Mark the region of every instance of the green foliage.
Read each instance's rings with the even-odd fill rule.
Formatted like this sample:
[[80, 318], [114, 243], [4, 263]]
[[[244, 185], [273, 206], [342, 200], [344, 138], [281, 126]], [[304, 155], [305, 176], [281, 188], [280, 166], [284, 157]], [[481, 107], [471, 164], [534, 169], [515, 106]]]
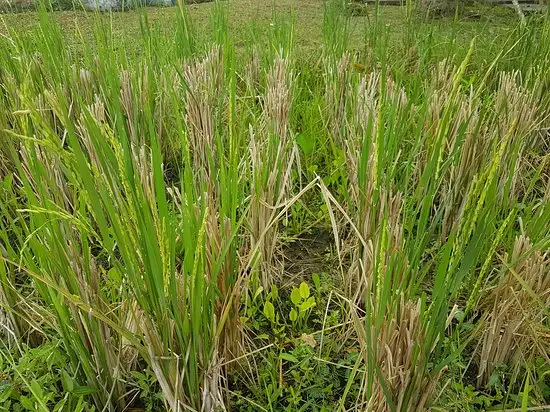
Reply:
[[[266, 340], [275, 344], [259, 353], [257, 360], [258, 364], [257, 377], [259, 384], [247, 384], [245, 376], [235, 375], [238, 379], [234, 384], [233, 400], [235, 406], [244, 411], [253, 411], [258, 405], [268, 405], [273, 411], [284, 411], [303, 410], [326, 411], [332, 410], [337, 401], [338, 397], [350, 378], [350, 372], [359, 357], [358, 350], [347, 345], [342, 346], [337, 332], [322, 336], [317, 332], [313, 332], [318, 328], [337, 328], [341, 322], [338, 306], [331, 306], [330, 316], [326, 317], [322, 307], [326, 307], [330, 286], [321, 287], [321, 277], [317, 274], [313, 274], [314, 290], [305, 281], [288, 291], [280, 292], [275, 287], [266, 295], [260, 289], [254, 294], [255, 298], [247, 310], [246, 324], [257, 331], [256, 339]], [[360, 382], [353, 381], [350, 391], [354, 397], [359, 393]], [[292, 320], [290, 315], [285, 317], [284, 313], [296, 313], [296, 320]], [[255, 317], [267, 318], [269, 322], [257, 321]], [[265, 313], [265, 307], [269, 307], [269, 315]], [[334, 363], [323, 360], [334, 359]]]
[[22, 348], [22, 354], [12, 354], [2, 350], [0, 361], [0, 409], [13, 412], [26, 411], [93, 411], [97, 409], [85, 400], [95, 389], [78, 383], [65, 369], [68, 359], [56, 343], [50, 342], [35, 348]]
[[302, 282], [298, 287], [294, 287], [290, 295], [290, 299], [294, 307], [292, 307], [289, 313], [289, 319], [298, 330], [302, 330], [302, 325], [307, 322], [312, 309], [316, 306], [316, 301], [314, 296], [310, 296], [310, 288], [306, 282]]
[[139, 398], [146, 412], [152, 412], [164, 410], [164, 398], [156, 377], [150, 369], [146, 369], [141, 372], [139, 371], [133, 371], [131, 375], [139, 393]]

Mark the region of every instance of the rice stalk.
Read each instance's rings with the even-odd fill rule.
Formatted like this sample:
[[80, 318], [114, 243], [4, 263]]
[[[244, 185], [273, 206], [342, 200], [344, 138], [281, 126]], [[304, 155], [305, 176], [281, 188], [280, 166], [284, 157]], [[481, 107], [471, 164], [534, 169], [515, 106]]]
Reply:
[[[394, 313], [388, 313], [384, 319], [380, 330], [373, 326], [369, 337], [361, 326], [358, 330], [362, 347], [362, 355], [366, 363], [371, 361], [367, 359], [372, 356], [372, 361], [376, 365], [372, 383], [363, 393], [364, 398], [360, 401], [365, 405], [365, 410], [383, 412], [392, 410], [407, 411], [414, 411], [425, 410], [427, 405], [433, 395], [439, 376], [434, 377], [429, 375], [425, 369], [426, 359], [419, 359], [418, 349], [425, 338], [421, 318], [422, 303], [419, 299], [417, 302], [408, 301], [401, 295], [396, 306]], [[369, 338], [373, 340], [370, 344], [364, 344]], [[367, 377], [363, 384], [368, 385]], [[376, 348], [372, 354], [372, 348]]]
[[336, 61], [332, 58], [327, 58], [324, 63], [325, 97], [325, 105], [327, 113], [327, 119], [334, 141], [339, 147], [343, 147], [345, 142], [345, 129], [349, 96], [353, 92], [350, 89], [351, 72], [350, 67], [350, 53], [345, 53], [340, 59]]
[[511, 167], [504, 171], [500, 179], [501, 196], [510, 205], [526, 191], [527, 179], [521, 179], [522, 176], [529, 176], [528, 169], [532, 153], [540, 151], [541, 142], [539, 131], [544, 118], [544, 111], [539, 108], [535, 93], [525, 90], [520, 84], [520, 76], [518, 72], [507, 73], [503, 72], [499, 76], [499, 84], [495, 95], [494, 108], [497, 115], [497, 132], [501, 135], [515, 122], [515, 132], [509, 147], [505, 155], [506, 161]]
[[[352, 256], [350, 268], [344, 282], [349, 297], [355, 302], [362, 301], [372, 279], [372, 274], [375, 269], [375, 260], [380, 259], [379, 265], [387, 265], [393, 253], [403, 248], [402, 220], [401, 216], [403, 204], [402, 193], [396, 192], [391, 183], [391, 176], [379, 174], [386, 156], [382, 152], [382, 136], [380, 126], [382, 105], [395, 105], [395, 113], [400, 113], [407, 105], [406, 94], [388, 77], [382, 90], [382, 74], [373, 71], [370, 75], [362, 77], [349, 106], [353, 109], [352, 118], [347, 121], [347, 139], [343, 142], [349, 176], [350, 203], [348, 208], [355, 217], [354, 222], [366, 244], [355, 242], [356, 250]], [[385, 96], [379, 95], [385, 91]]]
[[264, 102], [261, 122], [263, 126], [256, 133], [250, 125], [250, 140], [249, 149], [251, 161], [252, 187], [252, 195], [248, 218], [250, 234], [250, 244], [251, 250], [257, 250], [259, 254], [260, 274], [260, 284], [267, 289], [282, 270], [276, 260], [280, 242], [278, 238], [278, 222], [274, 221], [279, 209], [289, 198], [292, 188], [291, 173], [296, 161], [296, 149], [289, 127], [289, 117], [292, 101], [291, 91], [294, 79], [287, 59], [277, 55], [267, 76], [266, 94]]
[[258, 98], [260, 84], [261, 78], [261, 63], [260, 54], [257, 48], [254, 47], [250, 56], [250, 57], [245, 66], [243, 75], [248, 95], [255, 98]]
[[189, 145], [196, 173], [204, 173], [212, 179], [210, 168], [210, 162], [217, 158], [216, 151], [216, 132], [215, 128], [216, 120], [216, 110], [219, 106], [219, 100], [223, 79], [223, 70], [221, 49], [216, 46], [201, 60], [189, 62], [184, 69], [182, 75], [186, 89], [185, 93], [186, 103], [185, 119], [188, 126]]
[[[19, 169], [21, 178], [25, 184], [25, 193], [30, 202], [25, 209], [18, 212], [28, 219], [28, 226], [24, 227], [21, 233], [24, 237], [24, 243], [20, 245], [19, 261], [24, 261], [28, 268], [55, 283], [63, 285], [71, 294], [79, 296], [83, 303], [116, 317], [116, 312], [105, 303], [107, 301], [100, 288], [102, 282], [100, 271], [91, 255], [89, 243], [80, 237], [79, 230], [90, 230], [71, 213], [79, 214], [78, 209], [74, 204], [72, 196], [67, 198], [66, 186], [58, 183], [65, 180], [59, 168], [59, 159], [32, 145], [25, 146], [25, 153]], [[116, 340], [111, 330], [89, 314], [85, 314], [78, 308], [66, 302], [43, 285], [36, 285], [42, 299], [51, 305], [56, 316], [55, 325], [63, 339], [74, 369], [75, 374], [82, 374], [88, 385], [98, 389], [93, 396], [96, 402], [107, 410], [112, 410], [116, 407], [124, 407], [124, 385], [120, 380], [125, 366], [120, 364]], [[50, 199], [58, 205], [54, 208], [49, 204]], [[61, 243], [57, 239], [65, 239]]]
[[517, 374], [518, 369], [536, 356], [541, 356], [550, 363], [549, 329], [547, 323], [548, 309], [550, 302], [550, 259], [548, 254], [534, 248], [529, 238], [520, 236], [515, 239], [511, 256], [505, 255], [497, 284], [488, 291], [481, 304], [485, 319], [485, 325], [481, 339], [480, 364], [477, 379], [477, 386], [483, 386], [499, 365], [510, 365]]

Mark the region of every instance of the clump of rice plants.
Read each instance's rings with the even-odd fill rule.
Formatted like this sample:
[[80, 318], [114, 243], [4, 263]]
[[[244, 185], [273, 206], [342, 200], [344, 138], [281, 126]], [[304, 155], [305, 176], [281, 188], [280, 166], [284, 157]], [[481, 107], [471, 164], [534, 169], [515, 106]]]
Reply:
[[[52, 14], [40, 9], [37, 28], [27, 34], [9, 26], [0, 38], [0, 409], [11, 410], [130, 410], [210, 411], [305, 410], [407, 411], [481, 408], [525, 410], [550, 404], [549, 314], [550, 292], [550, 179], [548, 150], [550, 146], [549, 49], [550, 19], [540, 17], [501, 32], [498, 49], [481, 37], [466, 44], [455, 31], [449, 40], [462, 48], [441, 50], [435, 33], [422, 39], [408, 23], [401, 34], [411, 49], [403, 50], [385, 27], [378, 6], [375, 17], [351, 17], [339, 1], [328, 0], [319, 6], [319, 44], [305, 52], [295, 36], [294, 17], [270, 8], [267, 37], [247, 36], [231, 29], [232, 4], [210, 4], [210, 27], [200, 34], [185, 4], [178, 5], [175, 31], [168, 37], [149, 21], [146, 10], [139, 10], [141, 53], [131, 54], [118, 47], [116, 30], [100, 16], [94, 16], [89, 40], [74, 50]], [[359, 45], [352, 41], [358, 24], [366, 35]]]

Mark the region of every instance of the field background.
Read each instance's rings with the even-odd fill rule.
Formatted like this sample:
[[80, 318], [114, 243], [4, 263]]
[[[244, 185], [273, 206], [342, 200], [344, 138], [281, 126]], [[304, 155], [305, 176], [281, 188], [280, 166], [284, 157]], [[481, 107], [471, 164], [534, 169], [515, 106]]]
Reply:
[[331, 0], [274, 1], [233, 0], [165, 8], [146, 8], [115, 13], [41, 10], [0, 14], [0, 411], [377, 411], [548, 411], [550, 390], [550, 15], [530, 14], [524, 25], [513, 10], [474, 3], [442, 15], [427, 16], [420, 7], [376, 7]]
[[[278, 15], [283, 18], [293, 17], [297, 48], [314, 51], [322, 45], [323, 9], [321, 0], [307, 0], [297, 1], [285, 0], [269, 1], [235, 0], [228, 3], [227, 10], [227, 18], [230, 35], [237, 40], [237, 48], [252, 40], [254, 36], [265, 36], [273, 15], [273, 6]], [[494, 7], [478, 3], [468, 8], [467, 12], [456, 19], [451, 15], [429, 22], [416, 21], [420, 33], [432, 29], [441, 40], [436, 46], [444, 51], [451, 41], [459, 41], [461, 47], [467, 45], [474, 36], [484, 39], [496, 38], [518, 22], [514, 11], [503, 7]], [[68, 11], [55, 12], [55, 21], [59, 23], [69, 44], [77, 47], [79, 41], [90, 40], [93, 36], [93, 13]], [[139, 20], [140, 12], [128, 11], [111, 15], [105, 14], [100, 17], [111, 24], [118, 42], [132, 52], [140, 38], [139, 31]], [[173, 8], [148, 8], [143, 10], [147, 15], [152, 25], [157, 25], [161, 36], [171, 37], [176, 23], [177, 9]], [[405, 9], [389, 6], [380, 8], [379, 20], [387, 26], [393, 41], [397, 41], [403, 33], [406, 22]], [[374, 19], [376, 6], [371, 5], [361, 10], [363, 16], [350, 16], [350, 27], [352, 34], [351, 46], [360, 49], [363, 41], [363, 28], [365, 23]], [[33, 12], [3, 14], [4, 25], [24, 32], [33, 30], [38, 24], [38, 15]], [[214, 6], [212, 2], [187, 5], [189, 13], [197, 27], [203, 28], [197, 34], [207, 36], [210, 30], [209, 21], [211, 11]]]

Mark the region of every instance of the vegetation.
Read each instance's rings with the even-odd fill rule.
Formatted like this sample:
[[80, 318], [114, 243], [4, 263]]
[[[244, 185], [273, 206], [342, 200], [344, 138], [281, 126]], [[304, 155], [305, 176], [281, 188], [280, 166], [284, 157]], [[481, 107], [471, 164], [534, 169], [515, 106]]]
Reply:
[[[231, 4], [215, 3], [193, 11], [182, 5], [171, 11], [171, 33], [145, 10], [123, 15], [81, 14], [75, 33], [55, 21], [61, 17], [40, 8], [35, 26], [18, 28], [14, 16], [7, 17], [0, 42], [0, 409], [12, 411], [226, 410], [309, 411], [528, 410], [550, 404], [550, 167], [550, 16], [533, 16], [524, 24], [516, 23], [512, 12], [509, 27], [485, 24], [479, 29], [485, 36], [472, 37], [471, 22], [447, 19], [443, 25], [419, 20], [411, 5], [401, 10], [400, 30], [389, 30], [388, 16], [374, 10], [371, 16], [353, 17], [338, 0], [318, 3], [318, 32], [298, 27], [298, 17], [274, 6], [268, 17], [242, 28], [228, 17], [236, 13]], [[133, 19], [132, 35], [121, 40], [113, 19]]]

